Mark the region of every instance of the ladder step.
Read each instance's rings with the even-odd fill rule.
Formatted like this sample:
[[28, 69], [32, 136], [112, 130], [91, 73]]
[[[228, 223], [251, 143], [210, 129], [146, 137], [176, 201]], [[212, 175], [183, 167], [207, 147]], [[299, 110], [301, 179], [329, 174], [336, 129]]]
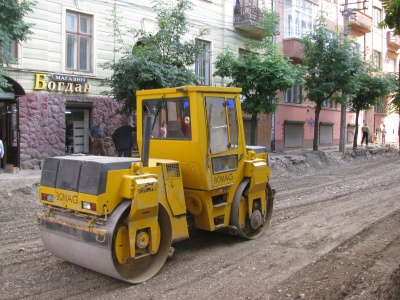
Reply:
[[213, 207], [222, 207], [228, 205], [228, 202], [219, 202], [221, 203], [214, 204]]

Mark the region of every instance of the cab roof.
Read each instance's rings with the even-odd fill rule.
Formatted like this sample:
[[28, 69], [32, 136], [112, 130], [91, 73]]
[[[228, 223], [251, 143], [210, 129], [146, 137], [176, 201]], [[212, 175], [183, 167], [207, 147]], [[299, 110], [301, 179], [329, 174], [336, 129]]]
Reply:
[[243, 90], [241, 88], [233, 87], [224, 87], [202, 86], [179, 86], [181, 87], [165, 88], [156, 89], [142, 90], [138, 90], [136, 93], [137, 96], [141, 96], [159, 94], [170, 94], [180, 92], [199, 92], [220, 93], [218, 92], [225, 93], [239, 93]]

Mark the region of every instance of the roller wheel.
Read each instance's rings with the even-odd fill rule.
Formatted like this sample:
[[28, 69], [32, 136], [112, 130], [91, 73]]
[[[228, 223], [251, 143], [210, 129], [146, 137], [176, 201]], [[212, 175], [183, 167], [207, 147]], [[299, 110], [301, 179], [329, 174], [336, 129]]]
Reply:
[[[120, 276], [126, 281], [130, 283], [141, 283], [151, 278], [156, 275], [165, 263], [168, 256], [172, 240], [172, 234], [171, 225], [168, 214], [162, 206], [159, 207], [159, 226], [161, 237], [159, 248], [157, 253], [136, 258], [126, 258], [129, 253], [129, 236], [127, 228], [126, 213], [121, 218], [114, 231], [112, 253], [114, 265]], [[136, 242], [136, 247], [141, 248], [141, 243], [146, 244], [149, 238], [147, 234], [142, 232], [138, 234], [138, 238]]]
[[248, 199], [246, 196], [246, 192], [248, 188], [250, 181], [247, 179], [240, 183], [233, 199], [230, 223], [236, 227], [238, 231], [238, 235], [244, 238], [249, 239], [253, 239], [259, 237], [267, 228], [269, 224], [272, 215], [273, 205], [274, 192], [268, 183], [265, 191], [267, 200], [266, 207], [266, 213], [263, 217], [261, 213], [261, 208], [258, 209], [255, 207], [249, 218], [248, 209]]

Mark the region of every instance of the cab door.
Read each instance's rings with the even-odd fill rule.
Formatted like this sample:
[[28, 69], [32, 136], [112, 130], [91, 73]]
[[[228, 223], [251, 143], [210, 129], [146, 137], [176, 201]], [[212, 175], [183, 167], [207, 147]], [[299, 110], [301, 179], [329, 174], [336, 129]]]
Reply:
[[241, 137], [239, 136], [237, 111], [235, 98], [232, 96], [214, 96], [210, 95], [204, 97], [206, 107], [208, 136], [208, 152], [210, 156], [209, 160], [212, 172], [212, 183], [214, 188], [233, 184], [236, 178], [239, 160], [243, 159], [243, 146], [241, 142]]

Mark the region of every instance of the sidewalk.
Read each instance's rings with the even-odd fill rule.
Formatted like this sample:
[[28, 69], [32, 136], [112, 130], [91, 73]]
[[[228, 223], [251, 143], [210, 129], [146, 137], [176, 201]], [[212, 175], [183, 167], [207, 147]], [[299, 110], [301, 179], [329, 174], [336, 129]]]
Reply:
[[39, 182], [41, 175], [41, 171], [40, 169], [30, 170], [20, 170], [16, 173], [6, 173], [4, 169], [0, 169], [0, 180], [11, 179], [15, 180], [20, 179], [20, 180], [27, 179], [38, 179]]

